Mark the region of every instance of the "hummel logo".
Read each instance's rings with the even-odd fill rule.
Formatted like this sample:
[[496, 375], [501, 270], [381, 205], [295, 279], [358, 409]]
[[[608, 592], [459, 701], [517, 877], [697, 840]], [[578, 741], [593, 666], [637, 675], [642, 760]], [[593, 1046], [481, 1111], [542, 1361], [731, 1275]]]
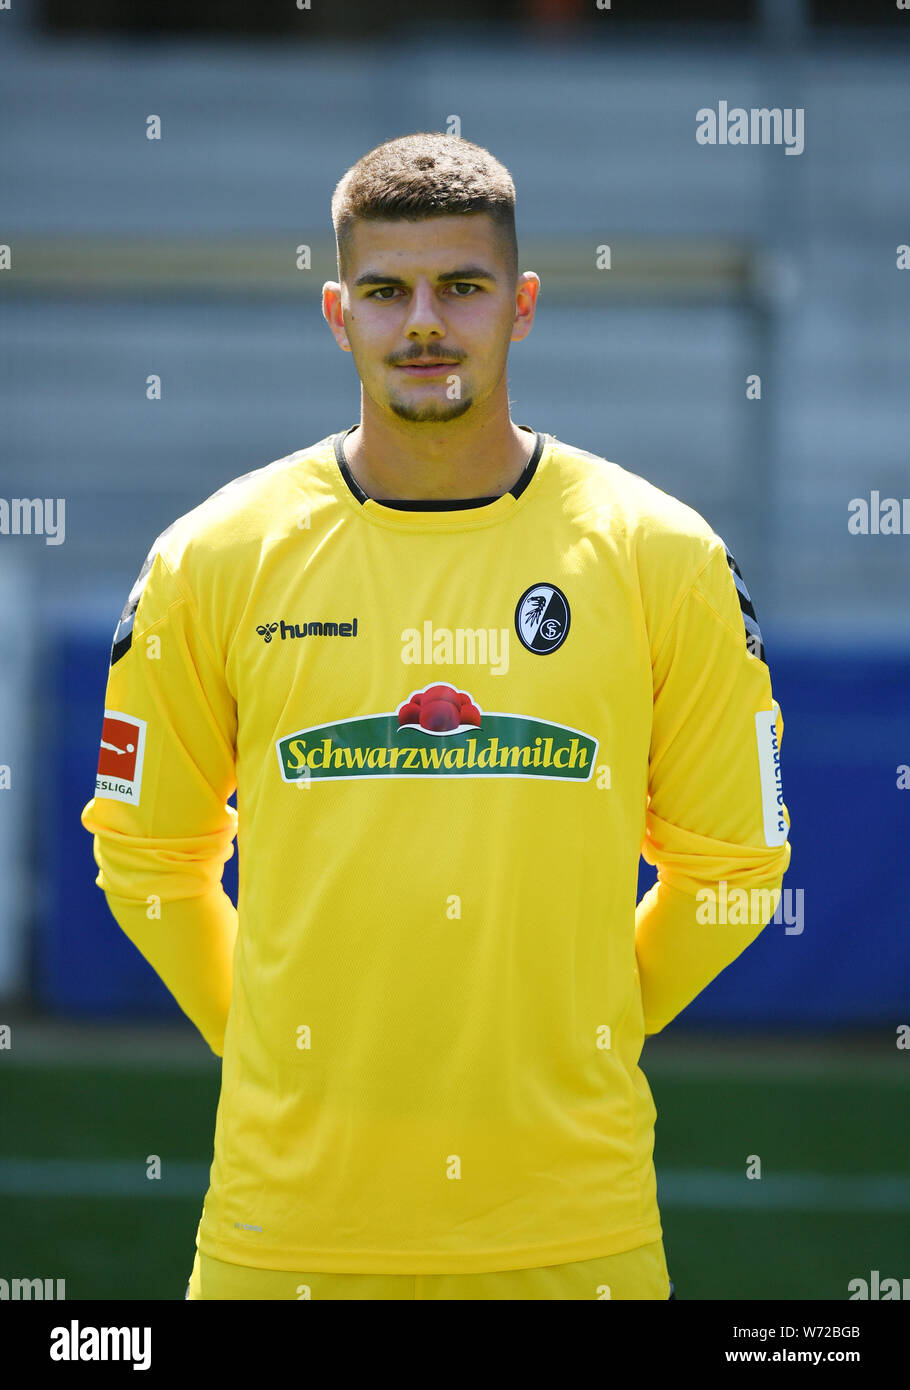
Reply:
[[274, 634], [280, 630], [281, 640], [319, 636], [337, 636], [344, 637], [357, 636], [358, 619], [356, 617], [350, 622], [320, 622], [316, 621], [293, 624], [284, 621], [261, 624], [256, 627], [257, 634], [263, 637], [266, 643], [270, 643]]

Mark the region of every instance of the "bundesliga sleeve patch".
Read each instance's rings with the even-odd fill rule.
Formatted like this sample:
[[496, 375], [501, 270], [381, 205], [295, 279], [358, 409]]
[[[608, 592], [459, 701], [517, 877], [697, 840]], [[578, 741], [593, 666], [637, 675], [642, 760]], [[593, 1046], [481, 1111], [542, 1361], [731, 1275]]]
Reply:
[[735, 585], [745, 628], [747, 650], [762, 661], [766, 661], [762, 636], [752, 600], [736, 560], [724, 542], [726, 557]]
[[783, 810], [783, 798], [779, 743], [776, 729], [777, 709], [770, 711], [760, 711], [755, 714], [755, 723], [761, 787], [764, 834], [766, 843], [770, 847], [776, 847], [786, 843], [788, 829]]
[[147, 725], [145, 721], [118, 711], [105, 710], [104, 714], [95, 791], [95, 797], [122, 801], [135, 805], [139, 805]]

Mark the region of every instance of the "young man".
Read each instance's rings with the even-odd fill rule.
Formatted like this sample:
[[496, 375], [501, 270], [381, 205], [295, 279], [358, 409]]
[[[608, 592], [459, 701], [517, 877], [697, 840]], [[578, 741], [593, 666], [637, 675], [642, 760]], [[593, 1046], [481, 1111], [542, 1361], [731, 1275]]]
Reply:
[[[639, 1061], [645, 1036], [659, 1031], [750, 943], [770, 917], [790, 855], [777, 756], [782, 728], [749, 595], [726, 545], [696, 512], [616, 465], [509, 419], [507, 349], [530, 332], [540, 282], [517, 268], [512, 178], [487, 151], [451, 136], [419, 133], [378, 146], [344, 175], [332, 200], [340, 279], [323, 287], [323, 312], [339, 346], [352, 354], [362, 387], [360, 423], [230, 483], [159, 536], [130, 595], [114, 637], [96, 794], [83, 813], [111, 910], [224, 1063], [211, 1173], [188, 1298], [666, 1299], [670, 1292], [653, 1164], [655, 1106]], [[704, 904], [735, 889], [759, 890], [761, 910], [711, 926]], [[237, 830], [240, 868], [237, 913], [219, 883]], [[639, 852], [658, 868], [658, 882], [636, 907]]]

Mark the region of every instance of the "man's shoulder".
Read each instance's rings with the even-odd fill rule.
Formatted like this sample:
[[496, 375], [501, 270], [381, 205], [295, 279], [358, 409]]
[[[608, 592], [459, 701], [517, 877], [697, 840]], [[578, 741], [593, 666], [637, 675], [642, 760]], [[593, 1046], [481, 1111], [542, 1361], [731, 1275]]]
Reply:
[[332, 455], [332, 434], [315, 443], [231, 479], [190, 510], [177, 518], [156, 538], [153, 548], [171, 569], [183, 568], [192, 557], [218, 563], [228, 559], [235, 564], [244, 552], [258, 555], [262, 542], [279, 531], [299, 530], [327, 491], [325, 465]]
[[705, 517], [690, 505], [640, 475], [605, 457], [583, 448], [553, 439], [553, 457], [566, 482], [573, 482], [581, 513], [602, 525], [614, 537], [624, 537], [638, 550], [642, 549], [656, 558], [687, 555], [690, 559], [706, 558], [724, 544]]

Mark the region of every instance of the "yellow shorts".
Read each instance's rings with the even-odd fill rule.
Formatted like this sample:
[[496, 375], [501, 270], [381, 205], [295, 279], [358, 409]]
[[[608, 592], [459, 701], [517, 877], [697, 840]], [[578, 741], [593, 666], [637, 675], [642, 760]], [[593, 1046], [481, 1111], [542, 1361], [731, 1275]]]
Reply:
[[578, 1263], [498, 1272], [461, 1274], [378, 1274], [269, 1271], [222, 1262], [197, 1251], [186, 1295], [189, 1300], [445, 1300], [668, 1300], [671, 1290], [662, 1240], [633, 1250]]

